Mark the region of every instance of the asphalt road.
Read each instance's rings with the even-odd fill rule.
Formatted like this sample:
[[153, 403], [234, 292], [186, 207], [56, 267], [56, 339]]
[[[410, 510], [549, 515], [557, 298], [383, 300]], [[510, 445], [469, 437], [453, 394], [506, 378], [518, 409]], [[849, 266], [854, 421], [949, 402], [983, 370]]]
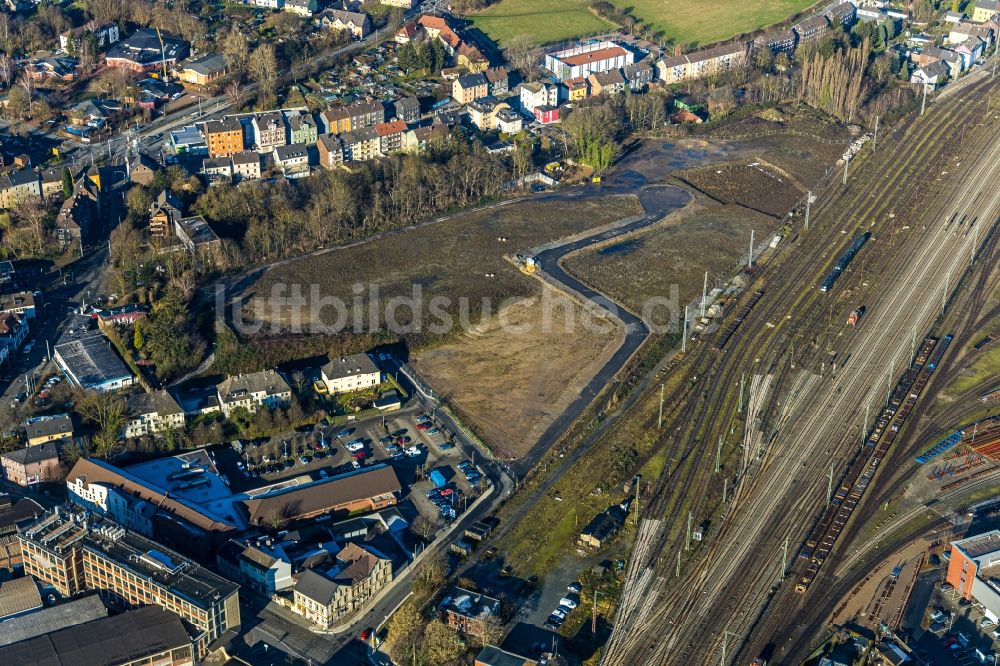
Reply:
[[588, 407], [602, 390], [625, 365], [650, 334], [650, 329], [642, 318], [590, 288], [566, 272], [559, 263], [563, 258], [576, 251], [632, 232], [655, 223], [672, 212], [685, 206], [692, 199], [689, 193], [677, 187], [664, 185], [648, 187], [637, 192], [646, 215], [630, 223], [546, 249], [535, 256], [542, 271], [569, 291], [575, 292], [622, 322], [626, 331], [622, 344], [600, 370], [596, 373], [568, 407], [549, 426], [527, 454], [512, 465], [522, 475], [532, 468], [551, 446], [555, 444]]

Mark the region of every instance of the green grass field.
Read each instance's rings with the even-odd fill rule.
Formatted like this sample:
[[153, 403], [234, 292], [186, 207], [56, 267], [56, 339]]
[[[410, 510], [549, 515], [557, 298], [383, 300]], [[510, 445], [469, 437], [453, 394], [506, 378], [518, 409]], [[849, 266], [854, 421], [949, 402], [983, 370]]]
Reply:
[[473, 24], [502, 47], [513, 36], [524, 33], [529, 34], [540, 44], [550, 43], [607, 31], [614, 27], [589, 10], [588, 3], [582, 0], [502, 0], [481, 12], [467, 17], [472, 20]]
[[[684, 3], [659, 0], [632, 0], [624, 4], [612, 0], [613, 4], [631, 7], [633, 15], [648, 22], [666, 37], [684, 45], [707, 44], [727, 39], [738, 34], [752, 31], [781, 22], [790, 16], [815, 4], [815, 0], [692, 0]], [[609, 25], [590, 11], [586, 0], [502, 0], [479, 13], [468, 17], [487, 35], [502, 45], [515, 34], [527, 33], [543, 44], [601, 32]]]

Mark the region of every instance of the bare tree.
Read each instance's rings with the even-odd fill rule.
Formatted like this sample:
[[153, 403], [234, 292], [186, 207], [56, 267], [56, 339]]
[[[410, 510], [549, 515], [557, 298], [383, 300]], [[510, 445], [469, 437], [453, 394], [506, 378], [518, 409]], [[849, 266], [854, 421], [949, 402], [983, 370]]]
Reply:
[[237, 72], [243, 72], [247, 65], [249, 50], [249, 43], [243, 32], [234, 26], [222, 39], [222, 51], [230, 68]]
[[506, 59], [523, 75], [527, 77], [536, 64], [538, 59], [539, 53], [538, 45], [530, 35], [526, 34], [512, 36], [503, 52]]
[[248, 60], [248, 68], [251, 78], [258, 84], [260, 91], [259, 98], [264, 106], [270, 106], [274, 101], [277, 79], [277, 65], [275, 53], [273, 46], [269, 44], [262, 44], [251, 53]]
[[78, 403], [78, 411], [85, 419], [98, 427], [98, 433], [94, 436], [95, 452], [98, 456], [105, 457], [109, 454], [117, 441], [119, 432], [125, 421], [125, 401], [118, 395], [102, 392], [92, 391], [86, 393]]
[[0, 82], [5, 88], [10, 86], [14, 78], [16, 71], [16, 66], [13, 60], [5, 54], [0, 54]]

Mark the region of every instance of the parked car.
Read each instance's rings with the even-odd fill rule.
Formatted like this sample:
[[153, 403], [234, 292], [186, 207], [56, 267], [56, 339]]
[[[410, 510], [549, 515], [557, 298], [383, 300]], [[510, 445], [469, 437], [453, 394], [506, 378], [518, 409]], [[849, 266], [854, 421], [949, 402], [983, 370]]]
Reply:
[[301, 456], [299, 460], [302, 465], [306, 465], [310, 463], [312, 459], [310, 456], [304, 455], [302, 456]]
[[363, 450], [359, 450], [352, 453], [352, 458], [357, 461], [362, 461], [366, 459], [367, 455]]
[[567, 591], [574, 594], [579, 594], [582, 588], [580, 582], [571, 582], [567, 587]]
[[420, 423], [416, 426], [417, 430], [424, 431], [428, 431], [431, 426], [427, 423]]
[[347, 437], [351, 435], [353, 431], [352, 429], [346, 429], [337, 433], [336, 436], [338, 438], [342, 438]]
[[355, 453], [364, 449], [364, 444], [359, 442], [355, 442], [353, 443], [349, 443], [345, 445], [346, 449], [351, 453]]
[[415, 420], [418, 424], [422, 424], [427, 423], [431, 420], [430, 419], [427, 415], [421, 414], [416, 417]]
[[565, 619], [567, 613], [566, 609], [562, 608], [558, 608], [553, 610], [550, 617], [558, 617], [561, 621]]
[[415, 446], [410, 446], [405, 449], [404, 452], [407, 457], [414, 457], [418, 456], [422, 453], [419, 448]]
[[455, 445], [451, 442], [445, 442], [440, 445], [439, 448], [444, 451], [450, 450], [455, 448]]
[[560, 600], [560, 605], [565, 607], [571, 610], [577, 608], [579, 604], [579, 597], [575, 594], [569, 594], [561, 599]]

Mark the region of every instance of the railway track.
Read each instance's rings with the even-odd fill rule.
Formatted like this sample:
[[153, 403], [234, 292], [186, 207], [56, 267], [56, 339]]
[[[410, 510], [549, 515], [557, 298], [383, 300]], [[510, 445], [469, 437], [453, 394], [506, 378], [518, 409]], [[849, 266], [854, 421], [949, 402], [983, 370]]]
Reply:
[[[761, 461], [752, 461], [736, 489], [738, 508], [724, 515], [710, 542], [680, 580], [672, 581], [665, 565], [679, 552], [686, 561], [684, 546], [677, 538], [686, 520], [685, 499], [710, 500], [707, 481], [711, 476], [705, 444], [720, 432], [730, 432], [736, 419], [734, 391], [721, 391], [754, 365], [777, 377], [772, 395], [785, 397], [804, 372], [824, 372], [828, 357], [819, 352], [837, 347], [837, 336], [831, 325], [833, 308], [817, 302], [814, 289], [767, 289], [768, 279], [780, 279], [783, 284], [810, 285], [827, 269], [843, 245], [838, 232], [871, 228], [877, 239], [885, 230], [889, 238], [859, 253], [860, 273], [869, 270], [880, 276], [891, 262], [909, 264], [911, 273], [895, 272], [888, 277], [915, 279], [913, 266], [929, 263], [940, 268], [948, 243], [940, 244], [936, 253], [932, 244], [895, 243], [895, 228], [887, 214], [889, 205], [918, 208], [920, 199], [912, 187], [900, 187], [931, 145], [937, 147], [934, 157], [942, 159], [944, 142], [955, 137], [955, 121], [973, 114], [973, 109], [939, 108], [907, 130], [896, 133], [904, 148], [893, 164], [866, 164], [849, 188], [834, 186], [818, 208], [808, 246], [777, 268], [767, 267], [752, 288], [767, 291], [722, 354], [710, 355], [704, 342], [686, 367], [700, 379], [680, 414], [678, 424], [668, 443], [678, 463], [662, 477], [644, 514], [646, 527], [629, 568], [629, 579], [648, 583], [643, 591], [631, 584], [629, 604], [623, 604], [603, 663], [697, 663], [714, 657], [723, 640], [716, 619], [720, 614], [734, 614], [745, 631], [752, 622], [752, 614], [741, 606], [766, 594], [781, 577], [780, 564], [753, 567], [755, 574], [724, 568], [721, 576], [701, 562], [742, 561], [751, 551], [769, 547], [796, 533], [794, 521], [737, 523], [734, 517], [779, 511], [785, 516], [812, 515], [826, 474], [772, 488], [772, 478], [783, 475], [794, 480], [800, 471], [789, 461], [798, 457], [771, 455], [776, 435], [795, 426], [786, 415], [785, 420], [775, 398], [761, 420], [766, 451]], [[849, 426], [830, 427], [837, 434], [826, 454], [837, 463], [846, 463], [843, 443], [850, 434]], [[873, 361], [887, 360], [875, 340], [865, 355]], [[857, 288], [850, 271], [833, 292]], [[672, 588], [686, 592], [659, 603]], [[714, 605], [704, 599], [716, 600], [724, 586], [728, 597]], [[887, 303], [897, 308], [906, 298], [900, 297]], [[988, 83], [970, 86], [970, 96]], [[798, 315], [787, 321], [783, 315], [795, 311]], [[858, 365], [857, 350], [849, 364]], [[940, 185], [935, 199], [948, 189]], [[790, 355], [776, 345], [796, 350]]]

